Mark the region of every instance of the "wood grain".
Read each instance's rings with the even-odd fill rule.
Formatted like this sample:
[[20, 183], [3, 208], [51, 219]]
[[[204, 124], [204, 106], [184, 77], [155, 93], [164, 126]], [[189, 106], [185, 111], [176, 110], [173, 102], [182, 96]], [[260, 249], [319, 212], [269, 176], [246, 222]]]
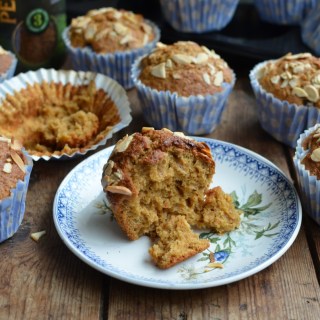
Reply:
[[[35, 163], [31, 178], [27, 199], [25, 218], [19, 230], [11, 239], [0, 244], [0, 319], [135, 319], [175, 319], [179, 320], [204, 319], [318, 319], [320, 312], [320, 293], [317, 272], [319, 275], [320, 238], [319, 227], [305, 215], [303, 225], [296, 240], [287, 252], [270, 266], [258, 273], [237, 282], [222, 286], [196, 290], [164, 290], [141, 287], [111, 278], [91, 268], [75, 256], [64, 244], [58, 235], [52, 219], [52, 207], [56, 191], [66, 174], [84, 158], [74, 160], [45, 162], [41, 161]], [[260, 154], [275, 164], [291, 179], [295, 178], [291, 159], [293, 151], [287, 148], [263, 131], [260, 127], [254, 98], [247, 78], [239, 78], [229, 100], [220, 125], [209, 137], [235, 143]], [[148, 124], [143, 117], [143, 111], [139, 103], [135, 89], [127, 92], [131, 101], [133, 120], [129, 127], [116, 134], [107, 144], [113, 144], [124, 135], [137, 131]], [[37, 243], [30, 239], [30, 233], [46, 229], [46, 235]]]

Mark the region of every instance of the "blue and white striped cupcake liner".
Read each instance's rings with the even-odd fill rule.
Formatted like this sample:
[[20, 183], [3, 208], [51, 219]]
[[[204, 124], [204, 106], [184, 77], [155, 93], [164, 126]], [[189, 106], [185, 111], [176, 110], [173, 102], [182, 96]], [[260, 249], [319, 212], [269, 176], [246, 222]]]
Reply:
[[251, 70], [249, 75], [252, 88], [256, 98], [258, 109], [258, 116], [261, 127], [277, 140], [293, 148], [295, 148], [300, 134], [306, 129], [314, 125], [318, 122], [320, 122], [320, 110], [311, 106], [301, 106], [280, 100], [264, 90], [259, 83], [257, 75], [259, 74], [259, 70], [264, 67], [268, 63], [272, 60], [264, 62], [258, 64]]
[[295, 154], [293, 159], [297, 174], [299, 187], [300, 187], [301, 194], [303, 207], [306, 213], [320, 225], [320, 180], [318, 180], [316, 176], [311, 176], [310, 173], [301, 162], [307, 151], [303, 149], [302, 144], [305, 139], [309, 135], [320, 126], [320, 124], [316, 124], [316, 125], [304, 131], [300, 136], [298, 140]]
[[301, 37], [303, 42], [309, 47], [318, 55], [320, 55], [320, 2], [318, 2], [318, 4], [315, 9], [310, 12], [304, 20], [301, 25]]
[[12, 61], [10, 66], [8, 70], [5, 73], [1, 74], [0, 75], [0, 83], [1, 83], [6, 80], [12, 78], [14, 74], [16, 69], [17, 64], [17, 60], [16, 55], [9, 51], [7, 51], [10, 56], [12, 57]]
[[119, 51], [114, 53], [100, 54], [94, 52], [90, 47], [80, 48], [76, 48], [72, 46], [68, 35], [70, 26], [63, 31], [62, 37], [68, 51], [70, 61], [73, 69], [77, 71], [90, 71], [103, 74], [108, 76], [120, 83], [125, 89], [131, 89], [134, 85], [130, 76], [131, 66], [134, 61], [139, 57], [148, 53], [155, 47], [160, 38], [160, 30], [152, 21], [145, 20], [145, 22], [151, 26], [155, 36], [152, 42], [150, 42], [141, 48], [121, 52]]
[[24, 217], [26, 197], [30, 178], [31, 173], [33, 166], [33, 160], [23, 148], [23, 153], [26, 157], [27, 161], [25, 168], [26, 173], [23, 182], [22, 180], [18, 180], [16, 187], [12, 189], [9, 197], [0, 200], [0, 243], [10, 238], [16, 233], [20, 226]]
[[258, 12], [261, 19], [267, 22], [282, 25], [300, 25], [303, 20], [312, 9], [316, 6], [317, 0], [289, 0], [291, 1], [283, 0], [254, 0], [254, 4]]
[[238, 4], [239, 0], [190, 0], [186, 1], [176, 0], [160, 0], [163, 14], [166, 20], [175, 30], [183, 32], [191, 32], [198, 33], [215, 30], [221, 30], [230, 22], [233, 17]]
[[157, 129], [167, 128], [173, 131], [181, 131], [187, 134], [194, 135], [199, 135], [208, 134], [214, 131], [221, 121], [221, 117], [226, 105], [227, 100], [233, 88], [236, 78], [234, 74], [232, 83], [224, 83], [222, 92], [213, 95], [182, 97], [168, 91], [159, 91], [146, 86], [139, 80], [140, 69], [139, 66], [143, 57], [136, 60], [132, 67], [132, 78], [138, 92], [138, 96], [142, 106], [144, 118], [149, 124]]

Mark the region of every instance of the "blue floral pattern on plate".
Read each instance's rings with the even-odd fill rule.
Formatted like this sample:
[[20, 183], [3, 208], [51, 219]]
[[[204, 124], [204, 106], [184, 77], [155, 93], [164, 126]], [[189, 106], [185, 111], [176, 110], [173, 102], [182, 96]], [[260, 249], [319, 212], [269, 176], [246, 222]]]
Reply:
[[150, 242], [149, 237], [142, 237], [135, 241], [128, 240], [110, 214], [101, 186], [102, 168], [114, 147], [107, 148], [89, 157], [76, 166], [64, 179], [57, 191], [53, 207], [53, 215], [56, 228], [63, 241], [72, 252], [90, 266], [108, 275], [127, 282], [150, 287], [168, 289], [197, 289], [227, 284], [255, 274], [270, 265], [278, 259], [289, 249], [299, 232], [302, 216], [300, 200], [290, 180], [272, 162], [249, 150], [226, 142], [203, 138], [195, 138], [208, 144], [216, 162], [216, 172], [211, 186], [219, 185], [227, 192], [232, 195], [238, 207], [244, 211], [239, 229], [222, 236], [202, 230], [199, 236], [208, 238], [212, 244], [209, 249], [167, 270], [161, 270], [154, 266], [148, 253]]

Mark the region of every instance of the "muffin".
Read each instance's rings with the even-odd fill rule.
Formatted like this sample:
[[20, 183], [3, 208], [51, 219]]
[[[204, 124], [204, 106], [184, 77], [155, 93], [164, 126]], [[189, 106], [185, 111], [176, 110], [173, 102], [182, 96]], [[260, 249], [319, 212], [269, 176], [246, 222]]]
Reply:
[[156, 48], [149, 54], [135, 61], [132, 68], [132, 77], [139, 95], [145, 119], [150, 125], [158, 129], [165, 127], [174, 131], [181, 131], [185, 133], [198, 135], [211, 133], [220, 122], [228, 97], [235, 83], [235, 76], [233, 71], [221, 57], [212, 50], [189, 41], [180, 41], [170, 45], [158, 43]]
[[294, 162], [298, 178], [298, 183], [300, 188], [304, 210], [320, 225], [320, 139], [319, 141], [320, 133], [320, 125], [316, 123], [316, 125], [304, 131], [298, 140], [294, 158]]
[[[162, 268], [167, 268], [207, 248], [210, 243], [203, 241], [199, 241], [199, 237], [189, 230], [189, 226], [200, 228], [208, 228], [218, 233], [224, 233], [236, 229], [240, 222], [240, 213], [234, 207], [231, 196], [224, 193], [220, 187], [209, 189], [215, 170], [215, 164], [208, 146], [204, 143], [188, 138], [181, 133], [171, 131], [167, 129], [157, 130], [150, 128], [143, 128], [141, 133], [135, 133], [122, 139], [118, 142], [103, 169], [102, 184], [115, 219], [123, 231], [130, 240], [135, 240], [144, 235], [149, 235], [156, 244], [150, 250], [150, 254], [157, 265]], [[165, 260], [160, 257], [162, 251], [168, 250]], [[166, 233], [165, 228], [172, 230], [170, 234]], [[177, 255], [177, 244], [179, 244], [180, 251]]]
[[318, 3], [314, 10], [310, 11], [306, 17], [301, 24], [301, 36], [302, 40], [307, 46], [313, 50], [315, 54], [319, 55], [320, 53], [320, 2], [318, 2]]
[[11, 78], [14, 74], [16, 68], [17, 62], [17, 60], [14, 54], [9, 51], [4, 50], [0, 45], [0, 83], [7, 79]]
[[320, 108], [320, 98], [319, 94], [320, 82], [320, 59], [307, 53], [292, 54], [290, 53], [276, 60], [271, 60], [257, 64], [250, 72], [250, 77], [251, 85], [257, 100], [259, 121], [263, 129], [279, 141], [284, 143], [289, 146], [294, 148], [301, 132], [318, 122], [320, 117], [319, 106]]
[[31, 172], [32, 171], [33, 163], [32, 159], [19, 143], [10, 139], [0, 136], [0, 186], [0, 242], [2, 242], [14, 235], [20, 226], [24, 216], [26, 196]]
[[317, 3], [317, 0], [289, 0], [291, 1], [283, 0], [254, 0], [254, 4], [256, 8], [261, 19], [267, 22], [275, 24], [284, 25], [300, 25], [310, 11], [314, 9]]
[[131, 119], [129, 104], [125, 90], [115, 81], [103, 75], [89, 72], [79, 72], [63, 70], [58, 71], [51, 69], [41, 69], [35, 72], [31, 71], [17, 76], [5, 82], [5, 86], [0, 88], [0, 134], [9, 137], [14, 137], [20, 141], [34, 160], [43, 159], [48, 160], [52, 158], [59, 159], [65, 159], [78, 155], [82, 155], [104, 144], [112, 135], [130, 123]]
[[160, 0], [160, 2], [164, 18], [175, 30], [182, 32], [187, 32], [200, 33], [210, 31], [223, 29], [232, 19], [238, 4], [239, 0], [205, 0], [201, 1], [191, 0], [182, 1], [176, 0], [168, 1], [164, 0]]
[[108, 7], [88, 11], [84, 16], [80, 16], [72, 20], [70, 26], [64, 31], [63, 36], [69, 55], [72, 66], [75, 70], [92, 71], [105, 74], [116, 80], [127, 89], [133, 86], [130, 76], [130, 69], [131, 65], [136, 58], [150, 52], [160, 37], [160, 29], [153, 23], [143, 18], [143, 16], [129, 11]]

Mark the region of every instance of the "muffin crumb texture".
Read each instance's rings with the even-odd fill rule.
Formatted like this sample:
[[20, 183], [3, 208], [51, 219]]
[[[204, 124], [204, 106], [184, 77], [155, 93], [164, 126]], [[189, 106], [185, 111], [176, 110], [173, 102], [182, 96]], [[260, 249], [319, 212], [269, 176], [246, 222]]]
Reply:
[[190, 41], [180, 41], [170, 45], [166, 45], [162, 43], [158, 43], [157, 47], [147, 56], [142, 59], [140, 67], [141, 71], [139, 78], [143, 84], [159, 91], [165, 91], [176, 92], [178, 95], [187, 97], [193, 95], [205, 95], [212, 94], [223, 91], [223, 83], [230, 83], [234, 80], [232, 71], [224, 60], [217, 54], [214, 51]]
[[305, 139], [302, 144], [303, 148], [307, 151], [306, 155], [302, 158], [301, 162], [310, 173], [310, 175], [315, 176], [316, 176], [319, 181], [320, 179], [320, 128], [318, 128], [308, 136]]
[[69, 84], [65, 84], [45, 81], [41, 83], [28, 84], [25, 88], [7, 95], [1, 103], [0, 110], [0, 133], [5, 136], [10, 137], [14, 136], [19, 141], [20, 141], [29, 153], [34, 155], [71, 154], [76, 151], [81, 151], [86, 149], [100, 141], [113, 126], [121, 120], [116, 107], [108, 95], [101, 89], [97, 89], [95, 83], [92, 81], [88, 84], [76, 86]]
[[143, 128], [141, 132], [126, 136], [117, 143], [108, 161], [103, 167], [102, 184], [115, 218], [121, 228], [130, 240], [135, 240], [144, 235], [149, 235], [154, 244], [149, 251], [156, 265], [162, 268], [168, 268], [208, 248], [209, 244], [208, 240], [201, 240], [197, 233], [193, 232], [191, 226], [199, 229], [208, 228], [218, 233], [223, 233], [233, 230], [239, 226], [240, 220], [240, 213], [234, 206], [231, 197], [223, 192], [219, 186], [208, 190], [215, 171], [215, 163], [212, 157], [210, 149], [205, 143], [196, 141], [185, 136], [179, 132], [172, 132], [168, 129], [156, 130], [152, 128]]
[[268, 62], [264, 67], [259, 70], [258, 80], [264, 90], [274, 95], [274, 96], [282, 101], [287, 101], [292, 104], [308, 106], [314, 106], [320, 109], [320, 59], [308, 53], [292, 54], [290, 53], [277, 60]]
[[153, 40], [155, 36], [151, 26], [146, 22], [142, 15], [133, 13], [132, 11], [120, 10], [110, 7], [95, 9], [87, 12], [86, 15], [72, 19], [69, 34], [70, 40], [73, 47], [81, 47], [89, 46], [94, 52], [103, 54], [129, 50], [140, 48]]

